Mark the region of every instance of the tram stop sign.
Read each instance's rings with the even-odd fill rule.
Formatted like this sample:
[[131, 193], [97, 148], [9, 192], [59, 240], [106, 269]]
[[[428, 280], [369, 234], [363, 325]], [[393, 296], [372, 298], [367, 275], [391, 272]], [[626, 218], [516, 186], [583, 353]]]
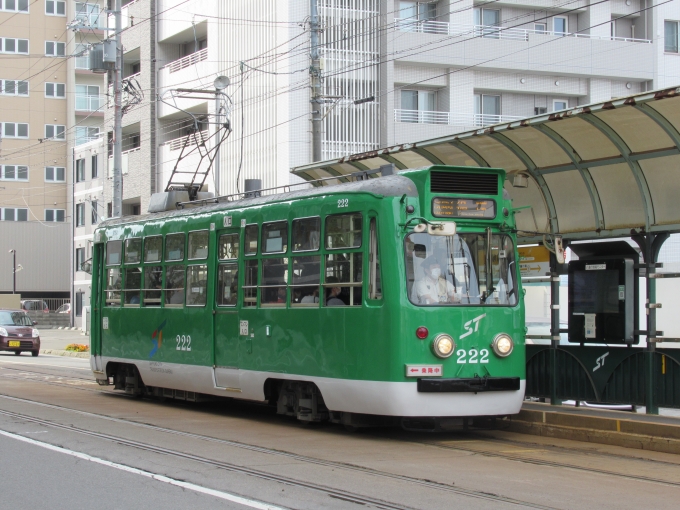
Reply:
[[546, 276], [546, 274], [550, 273], [550, 252], [543, 246], [529, 246], [527, 247], [519, 247], [520, 267], [520, 271], [521, 277], [533, 277]]

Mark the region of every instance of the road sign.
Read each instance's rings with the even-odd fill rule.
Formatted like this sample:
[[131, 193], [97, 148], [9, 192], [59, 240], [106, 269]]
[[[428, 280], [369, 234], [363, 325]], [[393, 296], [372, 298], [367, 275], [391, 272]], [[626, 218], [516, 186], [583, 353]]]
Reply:
[[550, 252], [543, 246], [532, 246], [528, 247], [519, 247], [520, 265], [520, 272], [522, 277], [531, 277], [546, 276], [546, 274], [550, 272]]

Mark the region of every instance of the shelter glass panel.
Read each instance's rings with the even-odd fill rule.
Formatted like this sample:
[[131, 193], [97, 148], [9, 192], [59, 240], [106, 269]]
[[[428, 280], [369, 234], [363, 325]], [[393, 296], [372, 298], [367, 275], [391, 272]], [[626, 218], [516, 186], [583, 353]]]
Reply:
[[617, 134], [621, 137], [632, 152], [642, 152], [657, 149], [667, 148], [676, 146], [670, 138], [656, 122], [642, 112], [634, 108], [625, 107], [611, 110], [600, 111], [594, 115], [601, 119], [614, 128]]
[[550, 232], [550, 227], [548, 210], [542, 193], [535, 180], [528, 176], [528, 188], [514, 188], [511, 183], [513, 177], [511, 174], [505, 183], [505, 187], [513, 201], [513, 207], [518, 208], [530, 205], [530, 209], [521, 209], [515, 216], [517, 227], [520, 231], [518, 235], [522, 235], [522, 231], [529, 231]]
[[447, 165], [464, 166], [470, 166], [477, 167], [479, 166], [476, 161], [463, 151], [448, 143], [441, 143], [439, 144], [433, 145], [426, 147], [426, 150], [431, 153]]
[[286, 253], [288, 241], [288, 225], [286, 221], [279, 221], [281, 222], [267, 223], [262, 225], [262, 253]]
[[649, 187], [654, 205], [656, 224], [680, 223], [680, 209], [678, 206], [678, 197], [680, 197], [680, 157], [678, 155], [639, 161]]
[[335, 253], [326, 255], [326, 263], [324, 288], [325, 306], [361, 306], [362, 302], [362, 294], [363, 254], [359, 253]]
[[525, 166], [518, 157], [513, 154], [510, 150], [499, 142], [489, 137], [480, 137], [465, 138], [464, 144], [468, 146], [481, 155], [488, 164], [492, 167], [503, 168], [507, 171], [522, 170], [526, 170]]
[[201, 231], [189, 232], [188, 243], [188, 258], [191, 260], [203, 260], [208, 258], [208, 230], [203, 230]]
[[136, 264], [140, 263], [141, 258], [142, 244], [142, 239], [140, 238], [125, 239], [125, 243], [124, 264]]
[[118, 268], [110, 268], [107, 272], [106, 301], [106, 306], [120, 306], [121, 300], [121, 291], [122, 285], [121, 276], [121, 270]]
[[146, 237], [144, 240], [144, 262], [160, 262], [162, 257], [162, 236], [153, 236], [151, 237]]
[[362, 215], [358, 213], [328, 216], [326, 219], [325, 230], [325, 245], [326, 249], [336, 249], [357, 248], [361, 246], [362, 226]]
[[245, 260], [245, 267], [244, 294], [243, 307], [252, 307], [257, 306], [257, 300], [258, 268], [258, 260]]
[[258, 250], [258, 225], [247, 225], [245, 229], [245, 255], [256, 255]]
[[586, 161], [610, 157], [618, 157], [620, 153], [609, 139], [601, 131], [582, 119], [575, 117], [563, 120], [551, 123], [549, 127], [559, 134], [573, 147], [577, 154], [577, 158]]
[[142, 274], [141, 269], [142, 268], [136, 267], [134, 268], [129, 268], [125, 269], [125, 283], [124, 304], [127, 306], [140, 306], [140, 295]]
[[503, 134], [523, 149], [535, 164], [539, 167], [546, 167], [571, 163], [569, 156], [553, 141], [547, 136], [536, 129], [530, 127], [513, 130], [505, 130]]
[[121, 261], [122, 249], [122, 241], [118, 240], [119, 241], [111, 241], [107, 242], [106, 255], [106, 265], [120, 265]]
[[661, 101], [655, 101], [646, 103], [651, 109], [655, 110], [670, 122], [676, 130], [680, 131], [680, 97], [675, 97], [673, 98], [668, 98]]
[[233, 263], [220, 265], [218, 271], [218, 279], [217, 302], [218, 306], [236, 306], [238, 293], [238, 265]]
[[165, 249], [165, 261], [179, 261], [184, 259], [185, 235], [184, 233], [180, 233], [176, 234], [169, 234], [166, 236]]
[[315, 217], [313, 218], [305, 218], [293, 220], [292, 225], [292, 252], [309, 251], [315, 251], [319, 249], [320, 241], [320, 217]]
[[631, 225], [645, 225], [645, 217], [642, 199], [637, 183], [628, 164], [613, 165], [591, 168], [590, 171], [600, 195], [606, 229], [625, 228]]
[[184, 296], [185, 268], [181, 265], [176, 265], [172, 266], [167, 266], [165, 284], [165, 307], [181, 307], [184, 302]]
[[144, 291], [143, 304], [148, 307], [161, 306], [162, 288], [162, 278], [163, 270], [162, 266], [146, 266], [144, 272]]
[[230, 260], [237, 259], [239, 255], [240, 243], [239, 234], [236, 233], [232, 234], [224, 234], [220, 236], [218, 249], [219, 253], [219, 260]]
[[293, 257], [293, 266], [291, 279], [292, 293], [292, 297], [291, 301], [293, 306], [318, 306], [319, 302], [320, 288], [320, 256]]
[[544, 178], [550, 190], [556, 210], [560, 232], [571, 232], [597, 229], [591, 200], [583, 178], [578, 170], [544, 174]]
[[186, 300], [186, 306], [206, 306], [207, 287], [208, 269], [207, 265], [195, 265], [187, 267]]

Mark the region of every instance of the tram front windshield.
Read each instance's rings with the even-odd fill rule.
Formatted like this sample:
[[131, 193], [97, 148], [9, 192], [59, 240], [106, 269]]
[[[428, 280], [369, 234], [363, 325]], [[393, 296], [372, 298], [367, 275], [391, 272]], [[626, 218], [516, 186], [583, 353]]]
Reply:
[[405, 256], [409, 299], [412, 303], [422, 306], [457, 306], [464, 305], [513, 306], [517, 304], [516, 267], [512, 239], [506, 235], [480, 233], [458, 234], [451, 236], [434, 236], [427, 233], [412, 233], [405, 238]]

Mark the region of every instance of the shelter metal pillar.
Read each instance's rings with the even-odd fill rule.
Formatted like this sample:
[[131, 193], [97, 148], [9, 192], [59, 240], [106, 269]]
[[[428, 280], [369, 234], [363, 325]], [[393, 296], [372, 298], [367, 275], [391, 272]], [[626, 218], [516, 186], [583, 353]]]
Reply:
[[560, 278], [558, 270], [558, 264], [555, 255], [551, 253], [550, 258], [550, 277], [551, 299], [551, 308], [550, 312], [551, 320], [551, 342], [549, 367], [550, 371], [550, 401], [551, 405], [561, 405], [562, 401], [557, 396], [557, 391], [559, 378], [557, 356], [560, 340]]

